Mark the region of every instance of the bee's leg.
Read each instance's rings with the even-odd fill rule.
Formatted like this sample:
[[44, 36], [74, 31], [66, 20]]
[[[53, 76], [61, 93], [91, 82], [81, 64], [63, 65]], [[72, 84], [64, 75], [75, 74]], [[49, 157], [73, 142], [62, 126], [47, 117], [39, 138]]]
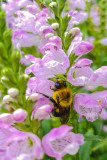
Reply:
[[51, 97], [49, 97], [49, 99], [57, 108], [58, 105], [55, 100]]
[[57, 94], [57, 103], [59, 109], [59, 96]]
[[38, 93], [49, 99], [55, 106], [59, 106], [58, 105], [54, 99], [53, 98], [46, 95], [42, 93], [38, 92], [36, 93]]
[[51, 87], [50, 85], [50, 89], [54, 91], [56, 91], [56, 89], [55, 88], [51, 88]]

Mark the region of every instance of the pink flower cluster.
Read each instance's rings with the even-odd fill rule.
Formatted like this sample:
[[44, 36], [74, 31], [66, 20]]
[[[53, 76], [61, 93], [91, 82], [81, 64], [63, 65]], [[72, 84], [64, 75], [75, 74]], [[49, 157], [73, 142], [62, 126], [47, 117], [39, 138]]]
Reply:
[[40, 140], [37, 136], [31, 133], [27, 132], [23, 132], [19, 131], [11, 126], [6, 124], [0, 123], [0, 159], [3, 160], [27, 160], [25, 159], [34, 160], [35, 158], [40, 159], [44, 158], [43, 157], [43, 153], [45, 152], [48, 155], [52, 157], [54, 157], [59, 160], [62, 160], [62, 157], [66, 154], [68, 153], [72, 155], [77, 153], [79, 149], [79, 148], [84, 142], [84, 137], [80, 134], [76, 134], [70, 131], [73, 128], [66, 125], [62, 125], [61, 127], [52, 129], [48, 134], [43, 137], [42, 142]]

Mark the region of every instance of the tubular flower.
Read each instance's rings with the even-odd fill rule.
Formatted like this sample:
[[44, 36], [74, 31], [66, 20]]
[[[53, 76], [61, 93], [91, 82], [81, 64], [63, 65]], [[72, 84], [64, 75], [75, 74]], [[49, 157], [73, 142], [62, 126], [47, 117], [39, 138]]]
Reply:
[[35, 105], [32, 113], [32, 117], [31, 118], [35, 117], [33, 118], [36, 119], [41, 120], [45, 118], [50, 118], [50, 115], [49, 114], [51, 113], [53, 106], [49, 100], [50, 99], [48, 99], [44, 97], [42, 99], [41, 97]]
[[72, 127], [65, 125], [60, 126], [59, 128], [55, 128], [51, 130], [48, 134], [43, 137], [42, 142], [43, 147], [46, 154], [52, 157], [54, 157], [58, 160], [62, 160], [62, 158], [65, 154], [69, 154], [73, 155], [77, 153], [79, 149], [79, 148], [84, 142], [84, 138], [82, 134], [76, 134], [72, 132], [71, 131]]
[[81, 94], [76, 94], [73, 100], [73, 105], [76, 112], [79, 113], [79, 123], [83, 115], [84, 116], [85, 116], [88, 121], [95, 121], [98, 117], [98, 113], [101, 114], [102, 110], [102, 108], [99, 102], [99, 101], [96, 100], [89, 95], [84, 93], [79, 93]]
[[71, 43], [71, 44], [68, 50], [68, 55], [70, 55], [72, 53], [76, 54], [74, 55], [77, 56], [81, 56], [89, 52], [93, 49], [93, 47], [92, 43], [88, 42], [82, 41], [82, 34], [80, 33], [76, 36], [75, 37]]
[[83, 59], [78, 60], [76, 64], [71, 67], [67, 75], [67, 81], [71, 83], [72, 85], [79, 86], [85, 86], [86, 83], [89, 78], [93, 75], [93, 71], [90, 67], [90, 66], [92, 62], [91, 60], [85, 58], [81, 58]]
[[22, 159], [20, 160], [25, 160], [25, 158], [29, 158], [30, 160], [34, 160], [35, 158], [42, 159], [43, 155], [43, 152], [41, 147], [41, 143], [39, 139], [36, 135], [32, 134], [33, 133], [23, 132], [19, 131], [12, 127], [8, 125], [2, 124], [0, 124], [0, 144], [3, 144], [1, 145], [0, 146], [0, 159], [2, 158], [3, 160], [7, 158], [7, 159], [16, 160]]
[[87, 89], [91, 90], [99, 86], [102, 86], [107, 87], [107, 66], [103, 66], [94, 71], [94, 73], [87, 82], [86, 86], [86, 90]]
[[46, 52], [46, 56], [45, 54], [42, 59], [38, 58], [35, 62], [35, 63], [30, 66], [31, 67], [26, 68], [25, 72], [28, 74], [32, 72], [36, 77], [41, 78], [50, 78], [54, 77], [54, 75], [62, 74], [66, 73], [66, 70], [69, 66], [69, 60], [67, 56], [63, 50], [57, 47], [58, 46], [52, 43], [51, 43], [47, 45], [46, 45], [44, 49], [42, 49], [43, 53], [44, 53], [44, 50], [47, 50], [47, 47], [49, 51], [45, 51]]

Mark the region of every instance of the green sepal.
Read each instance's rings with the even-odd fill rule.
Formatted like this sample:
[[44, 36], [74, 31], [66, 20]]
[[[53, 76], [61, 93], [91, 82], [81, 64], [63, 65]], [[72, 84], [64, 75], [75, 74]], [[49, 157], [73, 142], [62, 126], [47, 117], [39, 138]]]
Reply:
[[29, 77], [27, 74], [23, 74], [20, 78], [19, 76], [19, 85], [21, 94], [25, 94], [26, 89], [27, 85], [27, 84]]
[[13, 52], [11, 56], [11, 60], [13, 69], [15, 72], [18, 72], [19, 68], [20, 58], [20, 52], [18, 51], [14, 52]]
[[72, 40], [73, 40], [74, 36], [72, 36], [72, 34], [68, 32], [65, 38], [65, 43], [64, 47], [65, 51], [67, 51], [70, 45]]
[[8, 59], [8, 57], [7, 52], [3, 43], [1, 41], [0, 43], [0, 56], [4, 59]]
[[16, 79], [14, 75], [12, 70], [8, 68], [4, 68], [2, 71], [2, 75], [3, 75], [8, 78], [11, 82], [16, 83]]
[[62, 21], [62, 34], [65, 32], [68, 26], [69, 20], [70, 22], [71, 16], [67, 14], [63, 16]]
[[47, 19], [47, 23], [51, 25], [52, 23], [56, 23], [57, 22], [56, 19], [49, 17]]
[[11, 48], [12, 44], [11, 40], [12, 36], [12, 30], [10, 29], [6, 29], [8, 30], [5, 30], [3, 34], [3, 38], [6, 48]]
[[14, 85], [7, 77], [3, 76], [1, 79], [1, 82], [6, 88], [10, 88], [15, 87], [15, 83]]

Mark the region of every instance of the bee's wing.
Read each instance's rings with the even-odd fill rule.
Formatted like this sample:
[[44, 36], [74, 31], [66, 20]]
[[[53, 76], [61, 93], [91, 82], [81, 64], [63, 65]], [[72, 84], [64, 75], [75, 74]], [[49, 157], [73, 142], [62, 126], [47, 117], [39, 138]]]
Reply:
[[60, 120], [62, 124], [64, 124], [68, 122], [70, 113], [70, 106], [66, 107], [60, 107], [59, 112], [60, 116]]

